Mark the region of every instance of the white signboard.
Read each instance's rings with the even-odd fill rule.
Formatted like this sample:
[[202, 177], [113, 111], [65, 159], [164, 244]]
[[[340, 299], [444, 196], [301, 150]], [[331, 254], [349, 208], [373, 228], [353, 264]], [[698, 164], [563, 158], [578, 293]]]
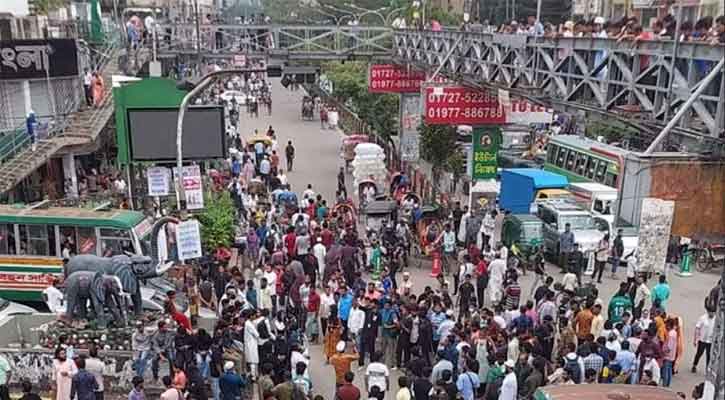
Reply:
[[640, 216], [638, 249], [639, 253], [639, 272], [664, 272], [667, 252], [673, 218], [675, 201], [656, 199], [658, 198], [643, 198]]
[[169, 181], [170, 180], [168, 168], [162, 167], [151, 167], [147, 171], [148, 192], [149, 196], [169, 196]]
[[176, 235], [178, 255], [179, 259], [184, 260], [202, 257], [200, 228], [198, 220], [190, 220], [178, 224], [176, 228]]
[[[204, 204], [202, 183], [202, 179], [199, 165], [183, 166], [183, 177], [182, 182], [186, 204], [186, 208], [190, 210], [200, 209], [204, 208]], [[173, 169], [178, 180], [178, 174], [176, 168]]]
[[525, 125], [532, 124], [552, 123], [554, 114], [553, 109], [537, 105], [525, 100], [511, 100], [508, 90], [498, 89], [498, 98], [499, 102], [504, 109], [507, 124], [521, 124]]

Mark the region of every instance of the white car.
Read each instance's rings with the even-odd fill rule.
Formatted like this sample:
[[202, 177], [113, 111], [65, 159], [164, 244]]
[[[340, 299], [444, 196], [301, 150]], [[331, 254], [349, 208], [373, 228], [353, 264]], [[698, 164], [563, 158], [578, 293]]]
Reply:
[[31, 307], [2, 298], [0, 298], [0, 321], [8, 317], [16, 315], [21, 315], [37, 313], [37, 311]]

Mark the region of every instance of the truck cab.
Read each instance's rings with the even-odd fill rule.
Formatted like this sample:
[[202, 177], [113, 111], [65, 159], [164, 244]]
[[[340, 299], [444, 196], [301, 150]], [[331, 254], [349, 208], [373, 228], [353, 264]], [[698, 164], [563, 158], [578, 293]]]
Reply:
[[583, 208], [589, 210], [592, 214], [600, 216], [613, 221], [614, 217], [613, 214], [618, 196], [618, 192], [616, 188], [604, 185], [600, 183], [588, 182], [580, 182], [569, 184], [569, 190], [573, 196], [577, 203], [581, 204]]
[[542, 221], [543, 225], [543, 242], [545, 251], [548, 255], [556, 257], [559, 253], [559, 241], [560, 235], [564, 232], [565, 226], [568, 223], [574, 235], [575, 241], [586, 257], [595, 250], [598, 243], [605, 234], [598, 230], [591, 213], [573, 202], [568, 200], [547, 200], [539, 203], [537, 215]]

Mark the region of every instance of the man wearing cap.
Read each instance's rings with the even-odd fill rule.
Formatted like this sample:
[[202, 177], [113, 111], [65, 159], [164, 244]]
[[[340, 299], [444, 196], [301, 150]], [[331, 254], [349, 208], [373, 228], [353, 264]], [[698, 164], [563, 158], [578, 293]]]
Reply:
[[499, 400], [517, 400], [518, 387], [516, 375], [514, 371], [515, 364], [514, 360], [509, 359], [504, 363], [505, 371], [505, 376], [501, 386]]
[[336, 379], [336, 387], [340, 387], [344, 383], [345, 379], [344, 378], [346, 373], [351, 372], [351, 363], [359, 358], [356, 352], [355, 346], [352, 346], [353, 353], [349, 354], [345, 353], [346, 347], [346, 343], [343, 341], [339, 341], [336, 346], [337, 353], [330, 357], [329, 362], [334, 368]]
[[241, 398], [241, 389], [245, 386], [245, 382], [241, 377], [234, 369], [234, 362], [228, 360], [224, 365], [224, 373], [219, 381], [221, 396], [221, 400], [235, 400]]

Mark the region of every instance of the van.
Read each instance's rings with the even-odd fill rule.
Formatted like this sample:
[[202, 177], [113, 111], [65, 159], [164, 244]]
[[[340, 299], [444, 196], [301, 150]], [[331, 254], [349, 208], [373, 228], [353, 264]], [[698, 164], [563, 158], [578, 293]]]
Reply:
[[607, 219], [614, 220], [613, 211], [618, 197], [618, 193], [617, 189], [600, 183], [588, 182], [581, 182], [579, 183], [571, 183], [568, 189], [573, 195], [574, 199], [593, 214], [603, 216]]
[[575, 242], [587, 258], [596, 248], [598, 243], [605, 234], [596, 228], [592, 214], [575, 203], [568, 200], [550, 200], [539, 202], [537, 216], [542, 220], [543, 226], [543, 242], [546, 253], [551, 256], [558, 257], [559, 252], [559, 240], [560, 236], [564, 231], [566, 223], [570, 224], [570, 228], [574, 235]]

